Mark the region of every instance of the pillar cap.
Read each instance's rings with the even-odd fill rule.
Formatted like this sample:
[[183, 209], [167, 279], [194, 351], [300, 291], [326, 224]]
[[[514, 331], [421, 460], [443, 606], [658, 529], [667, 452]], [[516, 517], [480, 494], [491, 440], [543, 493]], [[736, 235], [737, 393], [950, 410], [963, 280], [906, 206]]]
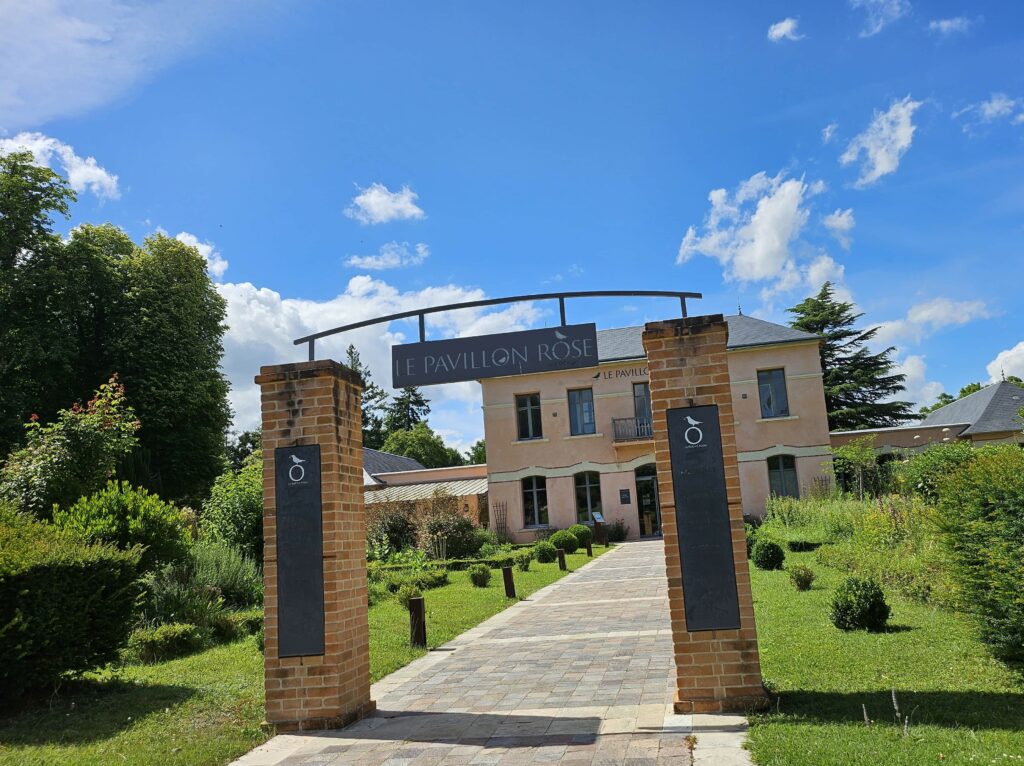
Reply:
[[330, 359], [262, 366], [259, 374], [255, 378], [255, 384], [262, 385], [275, 382], [290, 381], [322, 377], [332, 377], [344, 380], [353, 385], [363, 388], [365, 384], [361, 377], [348, 367]]

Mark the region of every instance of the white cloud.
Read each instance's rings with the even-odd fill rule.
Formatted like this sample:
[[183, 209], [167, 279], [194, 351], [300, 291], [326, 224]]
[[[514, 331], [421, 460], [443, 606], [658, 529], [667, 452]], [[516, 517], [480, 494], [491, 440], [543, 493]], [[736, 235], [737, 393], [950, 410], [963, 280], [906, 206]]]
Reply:
[[860, 175], [854, 186], [861, 188], [871, 185], [883, 176], [896, 171], [902, 157], [911, 146], [916, 127], [912, 123], [913, 114], [923, 103], [913, 101], [909, 95], [902, 100], [894, 101], [886, 112], [875, 111], [873, 118], [867, 129], [852, 140], [840, 158], [840, 164], [849, 165], [864, 156], [861, 164]]
[[856, 225], [852, 208], [848, 208], [845, 210], [837, 209], [832, 213], [824, 217], [823, 222], [826, 227], [843, 249], [850, 250], [851, 240], [850, 233]]
[[830, 143], [834, 137], [836, 129], [838, 128], [838, 124], [834, 122], [827, 125], [823, 128], [821, 133], [822, 141], [825, 144]]
[[38, 132], [22, 132], [11, 138], [0, 138], [0, 154], [27, 150], [33, 153], [36, 164], [63, 171], [71, 188], [78, 192], [88, 191], [101, 199], [117, 199], [120, 195], [118, 187], [118, 177], [99, 165], [93, 157], [82, 157], [76, 153], [73, 147], [61, 141]]
[[965, 301], [956, 301], [943, 297], [939, 297], [911, 306], [905, 318], [881, 323], [877, 334], [873, 342], [877, 345], [885, 347], [900, 342], [915, 343], [943, 328], [964, 325], [974, 320], [987, 318], [993, 316], [985, 303], [979, 300]]
[[993, 361], [986, 366], [990, 382], [996, 382], [1006, 376], [1013, 375], [1024, 379], [1024, 341], [1021, 341], [1011, 348], [999, 352]]
[[978, 105], [978, 110], [981, 120], [985, 122], [990, 122], [1011, 115], [1018, 104], [1018, 100], [1009, 98], [1005, 93], [993, 93], [989, 99]]
[[175, 235], [175, 239], [194, 248], [203, 256], [207, 263], [208, 272], [215, 279], [222, 277], [229, 265], [228, 261], [224, 259], [220, 253], [210, 241], [202, 241], [195, 235], [184, 231]]
[[924, 356], [919, 355], [909, 355], [901, 360], [897, 360], [893, 370], [894, 374], [904, 374], [906, 377], [904, 382], [905, 390], [892, 397], [895, 400], [909, 401], [919, 406], [931, 405], [943, 391], [943, 387], [940, 382], [927, 380], [927, 367]]
[[207, 40], [213, 31], [229, 29], [232, 34], [275, 6], [268, 0], [155, 0], [145, 3], [117, 0], [0, 0], [0, 130], [13, 131], [84, 112], [114, 99]]
[[397, 220], [416, 220], [424, 218], [424, 211], [414, 203], [418, 196], [409, 186], [403, 186], [399, 191], [391, 192], [383, 183], [373, 183], [353, 198], [352, 203], [344, 212], [346, 216], [366, 225], [385, 223]]
[[[483, 291], [450, 284], [403, 292], [385, 282], [365, 275], [351, 278], [342, 294], [324, 301], [284, 297], [270, 289], [256, 287], [250, 283], [220, 284], [216, 287], [227, 301], [227, 330], [223, 366], [231, 384], [230, 400], [235, 413], [235, 429], [246, 429], [259, 424], [259, 392], [252, 380], [262, 365], [305, 360], [307, 348], [293, 345], [292, 339], [324, 329], [378, 316], [424, 307], [483, 299]], [[390, 345], [408, 336], [416, 338], [415, 319], [406, 323], [372, 326], [317, 341], [317, 358], [343, 359], [348, 343], [355, 344], [377, 383], [390, 390]], [[538, 323], [543, 313], [531, 303], [519, 303], [500, 310], [471, 309], [427, 315], [427, 329], [449, 338], [526, 329]], [[464, 437], [470, 442], [478, 437], [481, 420], [479, 384], [468, 382], [432, 387], [427, 391], [433, 410], [431, 418], [456, 429], [462, 416]], [[465, 413], [475, 413], [475, 420]]]
[[948, 38], [957, 34], [965, 34], [969, 32], [974, 23], [970, 18], [961, 16], [945, 19], [935, 19], [930, 21], [927, 29], [943, 38]]
[[862, 9], [866, 12], [866, 24], [860, 33], [860, 37], [869, 37], [878, 33], [887, 26], [908, 14], [911, 8], [910, 0], [850, 0], [851, 7]]
[[767, 37], [771, 42], [780, 42], [784, 40], [797, 41], [806, 37], [797, 33], [797, 29], [799, 22], [796, 18], [788, 17], [771, 25], [768, 30]]
[[345, 265], [351, 267], [372, 270], [382, 270], [413, 266], [417, 266], [423, 263], [430, 254], [429, 247], [424, 243], [417, 243], [411, 250], [408, 242], [398, 242], [394, 241], [382, 245], [378, 255], [366, 256], [352, 256], [345, 260]]

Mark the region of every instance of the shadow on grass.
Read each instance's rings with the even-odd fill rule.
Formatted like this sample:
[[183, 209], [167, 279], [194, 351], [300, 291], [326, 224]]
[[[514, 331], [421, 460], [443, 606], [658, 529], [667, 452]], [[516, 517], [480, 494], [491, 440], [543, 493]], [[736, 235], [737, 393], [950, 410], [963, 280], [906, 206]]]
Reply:
[[182, 703], [197, 693], [194, 688], [179, 685], [129, 683], [114, 679], [101, 681], [85, 679], [66, 683], [56, 696], [18, 712], [7, 711], [0, 715], [0, 745], [11, 746], [83, 744], [111, 737], [143, 720], [149, 715]]
[[[902, 715], [911, 715], [911, 726], [924, 724], [952, 728], [967, 728], [979, 730], [1024, 730], [1024, 693], [949, 691], [917, 692], [896, 689], [895, 695]], [[777, 711], [783, 716], [795, 716], [807, 721], [825, 723], [863, 723], [865, 706], [870, 720], [882, 723], [894, 722], [892, 691], [873, 691], [840, 693], [789, 691], [773, 694], [779, 701], [773, 700], [771, 712]]]

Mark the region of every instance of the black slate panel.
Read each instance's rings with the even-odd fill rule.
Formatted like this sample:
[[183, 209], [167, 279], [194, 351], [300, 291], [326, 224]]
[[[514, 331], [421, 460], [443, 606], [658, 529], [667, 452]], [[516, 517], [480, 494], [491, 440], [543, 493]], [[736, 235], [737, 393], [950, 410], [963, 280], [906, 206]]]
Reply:
[[667, 409], [667, 425], [674, 493], [677, 530], [681, 559], [687, 628], [689, 632], [740, 628], [740, 620], [736, 576], [731, 537], [718, 409], [716, 405]]
[[325, 650], [321, 469], [319, 445], [280, 448], [275, 450], [278, 612], [278, 644], [280, 657], [323, 655]]

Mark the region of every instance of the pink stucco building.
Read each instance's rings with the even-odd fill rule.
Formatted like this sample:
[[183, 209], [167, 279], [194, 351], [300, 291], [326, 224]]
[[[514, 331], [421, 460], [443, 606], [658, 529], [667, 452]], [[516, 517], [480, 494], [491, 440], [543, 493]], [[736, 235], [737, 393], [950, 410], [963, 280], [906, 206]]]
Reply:
[[[607, 523], [623, 519], [632, 538], [660, 535], [661, 525], [650, 418], [647, 360], [641, 343], [642, 326], [598, 331], [598, 367], [482, 380], [490, 521], [521, 542], [532, 539], [538, 529], [591, 522], [594, 511], [601, 511]], [[817, 336], [751, 317], [729, 316], [728, 368], [733, 400], [744, 514], [761, 516], [770, 493], [796, 495], [831, 477], [829, 439]]]

